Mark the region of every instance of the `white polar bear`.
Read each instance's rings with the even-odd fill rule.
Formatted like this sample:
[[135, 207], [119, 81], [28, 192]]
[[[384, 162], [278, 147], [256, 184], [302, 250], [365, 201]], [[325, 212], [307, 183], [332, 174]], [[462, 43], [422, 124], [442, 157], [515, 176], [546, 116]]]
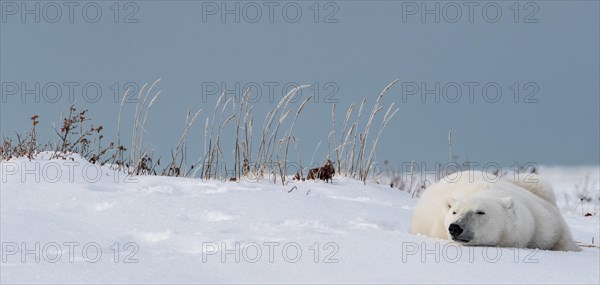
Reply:
[[[504, 241], [512, 244], [507, 246], [528, 246], [542, 248], [562, 250], [578, 250], [573, 241], [569, 230], [556, 206], [553, 192], [549, 184], [541, 180], [537, 183], [532, 183], [533, 179], [518, 179], [513, 182], [506, 178], [501, 178], [494, 175], [478, 171], [464, 171], [449, 175], [426, 190], [417, 204], [414, 211], [411, 232], [443, 239], [453, 239], [449, 229], [452, 222], [445, 221], [452, 203], [458, 212], [464, 211], [464, 220], [476, 214], [471, 210], [485, 205], [498, 210], [498, 205], [511, 206], [505, 208], [505, 216], [501, 219], [495, 218], [493, 223], [497, 227], [503, 222], [507, 222], [501, 226], [507, 229], [514, 229], [516, 222], [529, 221], [532, 214], [534, 223], [530, 226], [534, 231], [532, 236], [527, 235], [528, 229], [524, 229], [517, 242], [513, 239], [504, 237], [492, 237], [492, 233], [480, 242], [473, 238], [476, 235], [480, 238], [481, 234], [474, 234], [466, 244], [491, 245], [508, 245]], [[464, 231], [465, 235], [470, 235], [459, 223], [452, 227], [455, 236], [459, 230], [457, 226]], [[475, 225], [464, 225], [469, 228], [468, 232], [476, 232], [478, 218], [474, 218]], [[461, 238], [460, 233], [456, 241], [467, 241], [467, 236]], [[522, 217], [515, 221], [513, 214]], [[515, 234], [510, 232], [502, 231], [504, 235]], [[471, 198], [473, 204], [465, 203]], [[511, 198], [505, 201], [499, 198]], [[525, 238], [534, 238], [524, 242]], [[495, 240], [487, 244], [486, 240]], [[552, 247], [547, 245], [554, 241]], [[540, 179], [536, 174], [535, 179]], [[528, 225], [524, 222], [522, 226]]]
[[[556, 206], [554, 195], [549, 183], [545, 182], [536, 174], [521, 174], [516, 177], [508, 177], [500, 178], [495, 175], [478, 171], [465, 171], [455, 173], [443, 178], [438, 182], [430, 186], [422, 195], [414, 210], [411, 228], [411, 233], [418, 233], [438, 238], [447, 239], [447, 229], [444, 225], [444, 219], [449, 207], [448, 203], [449, 199], [458, 200], [464, 196], [479, 191], [492, 188], [514, 188], [521, 186], [551, 203]], [[532, 181], [540, 181], [537, 183], [532, 183]]]

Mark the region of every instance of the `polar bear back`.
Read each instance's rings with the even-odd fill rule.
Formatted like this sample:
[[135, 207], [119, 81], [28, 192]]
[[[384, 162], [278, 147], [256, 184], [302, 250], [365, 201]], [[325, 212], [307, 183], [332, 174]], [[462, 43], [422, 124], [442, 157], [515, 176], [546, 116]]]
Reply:
[[556, 206], [556, 200], [553, 188], [549, 182], [538, 174], [536, 173], [517, 173], [517, 174], [509, 176], [504, 177], [505, 180], [530, 191], [530, 192]]

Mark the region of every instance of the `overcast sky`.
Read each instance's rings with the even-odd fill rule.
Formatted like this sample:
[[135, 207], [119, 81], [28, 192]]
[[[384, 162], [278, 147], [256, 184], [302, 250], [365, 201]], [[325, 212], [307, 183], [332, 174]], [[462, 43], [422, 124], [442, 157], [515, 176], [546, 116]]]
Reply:
[[[118, 98], [131, 81], [138, 86], [162, 78], [156, 89], [162, 91], [148, 117], [145, 136], [146, 146], [167, 157], [184, 129], [187, 110], [203, 109], [202, 117], [191, 130], [188, 144], [191, 157], [198, 157], [204, 147], [204, 117], [211, 115], [222, 86], [235, 93], [247, 86], [261, 86], [254, 91], [256, 129], [261, 128], [265, 111], [275, 106], [287, 88], [296, 84], [314, 84], [300, 95], [304, 98], [318, 94], [318, 99], [308, 104], [295, 129], [304, 163], [310, 161], [316, 148], [316, 161], [328, 153], [327, 136], [331, 128], [331, 106], [336, 101], [339, 125], [348, 106], [366, 96], [368, 111], [384, 87], [395, 79], [401, 81], [388, 92], [382, 103], [386, 106], [394, 102], [399, 109], [381, 138], [378, 157], [397, 165], [411, 161], [431, 163], [448, 161], [448, 130], [453, 132], [453, 151], [460, 158], [483, 163], [496, 162], [504, 166], [527, 162], [562, 165], [600, 164], [599, 1], [475, 2], [342, 1], [322, 2], [218, 2], [196, 1], [70, 2], [2, 1], [0, 9], [0, 78], [2, 83], [1, 132], [5, 137], [29, 130], [31, 115], [39, 115], [41, 135], [46, 140], [56, 139], [51, 127], [74, 100], [78, 108], [87, 108], [94, 125], [103, 124], [108, 140], [116, 140]], [[126, 102], [123, 111], [123, 140], [128, 141], [135, 104]]]

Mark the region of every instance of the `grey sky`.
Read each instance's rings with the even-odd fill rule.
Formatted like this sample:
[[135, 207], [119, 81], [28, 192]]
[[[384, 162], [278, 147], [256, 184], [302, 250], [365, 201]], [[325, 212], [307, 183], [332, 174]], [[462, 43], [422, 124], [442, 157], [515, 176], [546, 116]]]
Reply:
[[[230, 86], [255, 82], [263, 87], [260, 99], [255, 103], [256, 125], [261, 127], [265, 110], [274, 107], [287, 83], [319, 84], [319, 100], [308, 105], [296, 128], [304, 164], [310, 160], [318, 143], [323, 141], [316, 154], [319, 159], [327, 153], [327, 135], [331, 127], [331, 104], [325, 96], [333, 92], [333, 99], [338, 101], [338, 122], [349, 105], [367, 97], [369, 110], [380, 91], [394, 79], [401, 79], [384, 100], [386, 105], [394, 101], [399, 109], [383, 136], [379, 148], [379, 160], [387, 159], [394, 164], [415, 160], [430, 163], [448, 161], [447, 132], [453, 131], [453, 151], [464, 159], [510, 165], [516, 162], [569, 165], [600, 164], [599, 1], [473, 2], [360, 1], [306, 2], [226, 2], [188, 1], [164, 1], [102, 2], [82, 2], [2, 1], [0, 9], [0, 75], [2, 83], [1, 133], [8, 136], [30, 128], [29, 116], [39, 114], [43, 139], [55, 139], [50, 127], [71, 104], [66, 85], [73, 85], [78, 108], [88, 108], [95, 124], [103, 124], [108, 138], [115, 139], [119, 105], [114, 98], [115, 82], [121, 90], [128, 81], [141, 84], [163, 78], [157, 89], [163, 91], [148, 118], [145, 142], [166, 157], [183, 130], [187, 110], [204, 109], [202, 120], [191, 129], [189, 141], [190, 157], [198, 157], [203, 147], [204, 118], [211, 113], [217, 96], [210, 95], [203, 88], [224, 83]], [[82, 87], [91, 82], [102, 88], [102, 95], [97, 102], [89, 102], [82, 95]], [[40, 82], [40, 103], [35, 102], [35, 95], [25, 95], [25, 103], [21, 102], [23, 84], [30, 89]], [[129, 134], [134, 104], [125, 104], [123, 129]], [[421, 102], [422, 88], [434, 89], [437, 81], [440, 101], [430, 94]], [[55, 93], [52, 82], [62, 86], [62, 96], [56, 103], [46, 100]], [[22, 8], [34, 9], [37, 2], [40, 6], [39, 24], [32, 13], [23, 15]], [[433, 14], [421, 14], [423, 8], [433, 9], [439, 4], [439, 24]], [[234, 9], [239, 4], [239, 24], [235, 14], [223, 13], [223, 8]], [[269, 101], [268, 85], [273, 86], [275, 102]], [[494, 99], [497, 87], [501, 87], [502, 97]], [[95, 24], [95, 12], [98, 7], [102, 14]], [[456, 98], [457, 85], [461, 90], [462, 97]], [[16, 85], [20, 87], [17, 93], [8, 90]], [[316, 89], [301, 94], [305, 99]], [[43, 95], [44, 86], [53, 93]], [[520, 93], [515, 103], [515, 88]], [[62, 17], [56, 18], [57, 6]], [[88, 15], [81, 14], [84, 6]]]

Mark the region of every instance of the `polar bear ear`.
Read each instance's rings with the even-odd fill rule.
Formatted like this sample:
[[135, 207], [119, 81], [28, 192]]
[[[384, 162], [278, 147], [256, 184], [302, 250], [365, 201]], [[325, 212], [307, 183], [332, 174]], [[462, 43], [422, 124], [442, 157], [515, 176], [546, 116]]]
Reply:
[[456, 201], [454, 198], [450, 197], [449, 199], [448, 197], [447, 204], [447, 209], [449, 210]]
[[505, 197], [501, 199], [502, 206], [503, 205], [506, 209], [510, 209], [513, 208], [514, 204], [513, 199], [509, 197]]

